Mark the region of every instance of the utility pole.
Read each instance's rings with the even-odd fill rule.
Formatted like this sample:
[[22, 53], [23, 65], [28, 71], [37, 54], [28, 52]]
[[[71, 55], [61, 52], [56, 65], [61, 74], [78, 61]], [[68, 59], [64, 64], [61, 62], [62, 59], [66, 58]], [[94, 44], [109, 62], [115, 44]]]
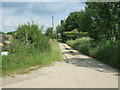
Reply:
[[52, 16], [52, 24], [53, 34], [54, 32], [54, 16]]

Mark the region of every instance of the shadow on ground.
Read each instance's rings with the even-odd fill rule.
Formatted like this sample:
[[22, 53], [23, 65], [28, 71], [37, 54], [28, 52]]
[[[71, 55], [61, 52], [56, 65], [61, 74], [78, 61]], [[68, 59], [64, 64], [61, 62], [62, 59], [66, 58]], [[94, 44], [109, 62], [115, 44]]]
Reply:
[[72, 55], [74, 57], [69, 58], [67, 62], [68, 62], [75, 65], [79, 67], [83, 67], [90, 68], [94, 69], [100, 72], [109, 73], [115, 73], [117, 74], [114, 74], [118, 76], [118, 70], [117, 70], [113, 68], [108, 65], [105, 64], [100, 61], [99, 61], [87, 56], [80, 53], [71, 48], [69, 48], [65, 49], [69, 51], [65, 51], [64, 54]]

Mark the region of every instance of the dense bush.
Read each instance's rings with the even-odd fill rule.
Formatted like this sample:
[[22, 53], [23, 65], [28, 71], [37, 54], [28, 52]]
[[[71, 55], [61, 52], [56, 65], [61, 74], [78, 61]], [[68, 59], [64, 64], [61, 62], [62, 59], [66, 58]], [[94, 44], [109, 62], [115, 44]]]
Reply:
[[101, 61], [110, 65], [114, 67], [119, 68], [118, 66], [120, 65], [119, 61], [118, 60], [118, 44], [117, 46], [116, 42], [108, 41], [109, 40], [105, 41], [107, 40], [96, 42], [95, 42], [92, 40], [88, 38], [82, 38], [74, 40], [69, 40], [68, 39], [67, 44], [76, 49], [80, 52], [84, 54], [88, 55]]
[[55, 39], [57, 38], [57, 35], [54, 31], [52, 27], [48, 28], [47, 29], [45, 32], [45, 35], [50, 38]]
[[[32, 23], [22, 24], [24, 25], [19, 25], [16, 31], [14, 32], [13, 37], [18, 40], [17, 43], [22, 43], [23, 45], [22, 45], [24, 48], [24, 45], [26, 46], [30, 45], [29, 46], [31, 45], [35, 48], [40, 50], [41, 52], [45, 50], [49, 50], [50, 49], [49, 44], [49, 38], [41, 33], [42, 30], [38, 28], [40, 27], [36, 24], [35, 25], [33, 21]], [[15, 46], [14, 41], [13, 39], [13, 45], [12, 43], [13, 47]]]
[[91, 41], [93, 40], [88, 37], [84, 37], [74, 40], [68, 40], [66, 43], [72, 47], [76, 49], [82, 53], [83, 53], [87, 55], [90, 53], [88, 53], [90, 46], [90, 41]]
[[69, 40], [66, 42], [69, 46], [73, 47], [74, 43], [75, 45], [75, 40]]
[[86, 32], [80, 32], [76, 29], [72, 30], [74, 31], [67, 31], [63, 33], [64, 37], [64, 41], [71, 40], [71, 39], [74, 40], [78, 38], [80, 38], [88, 36], [88, 33]]
[[18, 40], [14, 39], [15, 40], [12, 40], [9, 46], [9, 52], [12, 53], [19, 52], [23, 52], [25, 47], [24, 43], [23, 43]]
[[89, 51], [90, 56], [91, 56], [106, 63], [110, 64], [110, 65], [115, 67], [118, 68], [118, 57], [117, 50], [118, 46], [113, 42], [109, 41], [102, 41], [98, 43], [96, 43], [96, 47], [94, 48], [95, 47], [91, 47], [91, 49]]
[[34, 44], [33, 42], [34, 47], [42, 51], [49, 50], [50, 49], [49, 42], [49, 38], [46, 36], [42, 34], [41, 34], [34, 39]]
[[85, 45], [85, 43], [83, 44], [78, 47], [78, 51], [87, 55], [89, 55], [89, 51], [88, 53], [90, 47], [89, 44], [86, 43]]

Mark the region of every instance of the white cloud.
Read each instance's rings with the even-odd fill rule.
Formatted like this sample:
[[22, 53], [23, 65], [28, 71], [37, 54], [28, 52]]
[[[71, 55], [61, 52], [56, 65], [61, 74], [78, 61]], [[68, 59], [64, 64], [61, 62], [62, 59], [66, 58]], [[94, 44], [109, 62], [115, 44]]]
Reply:
[[[75, 4], [71, 3], [57, 3], [49, 2], [51, 3], [42, 3], [43, 4], [44, 4], [44, 7], [39, 5], [41, 5], [41, 3], [31, 3], [26, 3], [23, 5], [24, 7], [21, 6], [21, 9], [20, 7], [23, 3], [19, 5], [17, 4], [19, 3], [9, 3], [5, 5], [7, 6], [3, 7], [3, 30], [6, 32], [10, 31], [15, 30], [18, 24], [20, 24], [33, 21], [37, 22], [40, 25], [38, 26], [45, 25], [45, 29], [44, 30], [47, 28], [52, 26], [51, 23], [52, 23], [51, 16], [54, 15], [55, 19], [54, 18], [55, 22], [55, 26], [57, 26], [59, 24], [60, 20], [67, 17], [70, 12], [75, 11], [80, 11], [84, 6], [84, 4], [77, 3], [79, 4], [73, 3]], [[46, 10], [43, 9], [45, 8], [46, 6]], [[43, 7], [42, 9], [40, 8]], [[12, 5], [9, 5], [10, 4]], [[43, 13], [42, 11], [43, 10]]]
[[[35, 17], [31, 18], [24, 17], [10, 16], [4, 16], [3, 19], [3, 25], [4, 27], [3, 28], [5, 32], [15, 30], [13, 29], [17, 29], [15, 28], [20, 24], [24, 24], [25, 23], [34, 21], [35, 22], [40, 26], [44, 25], [46, 30], [47, 27], [51, 27], [51, 18], [49, 18], [45, 17], [47, 18], [37, 17], [33, 18]], [[13, 28], [8, 28], [8, 27], [12, 27]]]

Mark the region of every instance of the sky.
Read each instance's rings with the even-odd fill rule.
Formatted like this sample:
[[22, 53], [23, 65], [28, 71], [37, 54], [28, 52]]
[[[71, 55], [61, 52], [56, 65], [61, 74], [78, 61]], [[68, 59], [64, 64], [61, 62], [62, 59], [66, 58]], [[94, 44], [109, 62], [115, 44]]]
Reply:
[[[69, 14], [71, 12], [84, 10], [85, 8], [85, 3], [83, 2], [2, 2], [2, 6], [0, 3], [1, 8], [0, 6], [0, 13], [2, 9], [2, 27], [1, 27], [3, 32], [6, 32], [15, 31], [17, 27], [19, 24], [23, 24], [28, 22], [32, 22], [33, 21], [39, 25], [40, 28], [43, 24], [44, 26], [44, 32], [48, 27], [52, 27], [52, 16], [54, 16], [54, 27], [56, 27], [59, 23], [60, 25], [60, 21], [66, 18]], [[0, 21], [1, 23], [1, 18]], [[0, 15], [1, 17], [1, 13]]]

